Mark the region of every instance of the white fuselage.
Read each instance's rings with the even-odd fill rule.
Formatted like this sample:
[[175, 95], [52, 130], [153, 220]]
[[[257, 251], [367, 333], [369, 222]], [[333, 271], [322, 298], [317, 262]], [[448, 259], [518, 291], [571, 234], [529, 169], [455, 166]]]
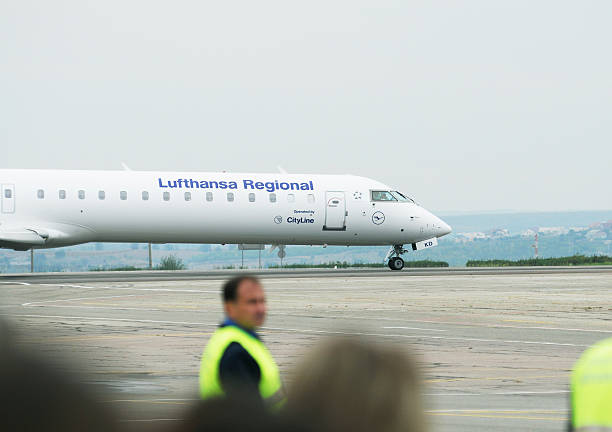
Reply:
[[407, 244], [441, 236], [450, 232], [450, 227], [425, 209], [410, 201], [372, 201], [372, 191], [391, 191], [390, 187], [371, 179], [348, 175], [308, 175], [286, 174], [149, 172], [119, 171], [16, 170], [0, 170], [1, 203], [0, 222], [0, 247], [20, 249], [57, 247], [88, 242], [204, 243], [303, 245], [390, 245]]

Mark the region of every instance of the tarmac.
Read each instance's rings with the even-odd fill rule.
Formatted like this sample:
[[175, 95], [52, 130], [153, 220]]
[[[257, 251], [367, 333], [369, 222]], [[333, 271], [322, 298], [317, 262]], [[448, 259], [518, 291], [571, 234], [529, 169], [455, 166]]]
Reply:
[[[427, 412], [432, 431], [564, 431], [568, 416], [568, 379], [573, 364], [585, 348], [597, 341], [612, 336], [612, 267], [467, 269], [345, 270], [258, 271], [266, 290], [270, 315], [261, 333], [277, 361], [286, 383], [291, 383], [293, 369], [305, 351], [323, 338], [342, 335], [363, 335], [413, 353], [421, 364]], [[197, 398], [197, 381], [201, 351], [221, 318], [220, 288], [222, 281], [237, 272], [108, 272], [13, 275], [0, 275], [0, 316], [17, 330], [19, 345], [40, 349], [49, 360], [67, 361], [82, 373], [85, 381], [108, 389], [104, 403], [115, 409], [124, 422], [158, 431], [179, 421]]]

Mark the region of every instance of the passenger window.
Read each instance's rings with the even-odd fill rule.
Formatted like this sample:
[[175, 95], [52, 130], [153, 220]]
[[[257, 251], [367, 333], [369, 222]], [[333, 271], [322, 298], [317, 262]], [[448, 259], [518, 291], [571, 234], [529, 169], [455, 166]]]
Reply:
[[58, 195], [59, 195], [59, 199], [66, 199], [66, 191], [64, 190], [59, 190]]
[[232, 192], [228, 192], [227, 195], [227, 201], [229, 202], [233, 202], [234, 200], [234, 193]]
[[276, 194], [275, 193], [271, 193], [270, 192], [269, 197], [270, 202], [275, 203], [277, 200]]
[[44, 199], [44, 190], [40, 189], [37, 191], [37, 195], [38, 199]]
[[371, 200], [374, 201], [397, 201], [395, 197], [388, 191], [371, 191]]
[[192, 197], [190, 191], [189, 193], [188, 191], [184, 193], [184, 197], [185, 201], [191, 201]]
[[6, 196], [4, 197], [9, 199], [12, 198], [12, 190], [10, 189], [5, 189], [4, 195]]
[[85, 191], [83, 190], [79, 190], [78, 193], [78, 198], [82, 200], [85, 199]]
[[164, 191], [166, 192], [163, 192], [163, 200], [165, 201], [169, 201], [170, 199], [170, 193], [168, 191]]
[[149, 200], [149, 192], [147, 191], [142, 191], [142, 200], [145, 200], [143, 201]]
[[307, 202], [310, 203], [314, 203], [315, 201], [315, 199], [314, 194], [308, 194], [307, 197]]
[[288, 202], [291, 203], [295, 202], [295, 195], [293, 194], [288, 194], [287, 197]]
[[249, 202], [255, 202], [255, 194], [253, 193], [249, 193], [249, 197], [248, 195]]
[[127, 191], [120, 191], [120, 199], [123, 200], [127, 200]]
[[98, 193], [98, 197], [100, 200], [104, 200], [105, 198], [105, 191], [101, 190]]
[[209, 191], [207, 192], [206, 193], [206, 201], [210, 202], [213, 201], [213, 193]]

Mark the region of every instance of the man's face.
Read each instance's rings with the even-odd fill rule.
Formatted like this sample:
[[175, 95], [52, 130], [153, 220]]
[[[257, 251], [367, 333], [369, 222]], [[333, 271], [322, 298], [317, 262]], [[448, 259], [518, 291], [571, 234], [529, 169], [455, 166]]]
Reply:
[[252, 329], [262, 326], [265, 320], [266, 314], [266, 302], [262, 286], [254, 281], [248, 279], [241, 282], [238, 288], [235, 302], [229, 301], [224, 304], [225, 310], [228, 317], [243, 327], [248, 329]]

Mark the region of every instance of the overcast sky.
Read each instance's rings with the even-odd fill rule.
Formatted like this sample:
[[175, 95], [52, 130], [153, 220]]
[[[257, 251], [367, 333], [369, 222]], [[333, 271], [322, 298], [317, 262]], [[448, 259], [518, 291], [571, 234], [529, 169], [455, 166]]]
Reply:
[[421, 1], [417, 2], [301, 1], [51, 1], [2, 0], [0, 10], [0, 168], [119, 169], [122, 161], [136, 170], [248, 171], [270, 172], [280, 165], [290, 172], [354, 174], [375, 178], [408, 193], [428, 208], [439, 211], [612, 209], [612, 58], [610, 54], [612, 1]]

